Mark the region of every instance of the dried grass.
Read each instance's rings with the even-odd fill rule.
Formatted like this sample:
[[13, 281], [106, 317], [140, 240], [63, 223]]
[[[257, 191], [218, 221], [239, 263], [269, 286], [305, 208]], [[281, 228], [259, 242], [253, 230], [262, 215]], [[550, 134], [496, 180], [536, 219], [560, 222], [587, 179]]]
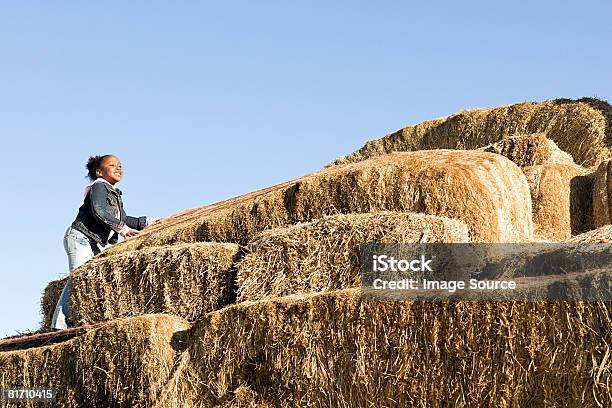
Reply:
[[63, 278], [65, 279], [56, 280], [49, 283], [44, 290], [41, 300], [41, 314], [43, 318], [41, 325], [42, 329], [46, 329], [50, 328], [52, 317], [56, 307], [57, 302], [66, 283], [67, 278]]
[[[256, 393], [247, 386], [240, 386], [231, 392], [233, 397], [219, 405], [215, 405], [215, 408], [272, 408], [273, 406], [261, 401]], [[289, 405], [285, 402], [281, 402], [277, 407], [293, 408], [293, 406]], [[206, 404], [201, 406], [207, 406]]]
[[573, 237], [565, 241], [571, 243], [612, 243], [612, 225], [607, 225], [584, 233]]
[[583, 98], [578, 100], [559, 99], [537, 103], [531, 102], [519, 103], [495, 108], [475, 109], [468, 110], [446, 117], [427, 121], [401, 129], [384, 137], [367, 142], [362, 148], [347, 156], [337, 159], [334, 164], [360, 161], [384, 154], [400, 151], [413, 151], [433, 149], [476, 149], [506, 138], [522, 134], [543, 133], [557, 144], [560, 149], [570, 154], [577, 164], [595, 167], [599, 162], [612, 156], [609, 149], [612, 144], [612, 108], [607, 102], [591, 98]]
[[377, 213], [328, 216], [313, 222], [264, 231], [258, 234], [247, 246], [247, 254], [237, 265], [238, 301], [257, 300], [268, 297], [275, 297], [294, 294], [355, 287], [360, 286], [361, 254], [361, 245], [368, 243], [422, 243], [445, 242], [469, 242], [469, 235], [467, 225], [460, 221], [441, 217], [411, 213], [381, 212]]
[[343, 407], [452, 406], [462, 407], [485, 406], [611, 406], [612, 396], [609, 385], [612, 379], [611, 349], [611, 302], [418, 302], [412, 301], [380, 302], [362, 300], [358, 288], [305, 296], [293, 296], [257, 302], [243, 302], [209, 314], [196, 326], [192, 350], [192, 369], [198, 379], [196, 392], [203, 406], [222, 404], [234, 398], [234, 390], [246, 387], [258, 396], [255, 400], [274, 406]]
[[598, 167], [594, 177], [593, 194], [593, 221], [595, 229], [612, 223], [612, 202], [611, 198], [612, 192], [612, 183], [610, 175], [612, 174], [612, 159], [601, 163]]
[[537, 165], [554, 164], [558, 163], [571, 165], [575, 164], [571, 156], [567, 153], [559, 149], [556, 144], [542, 133], [523, 135], [511, 137], [502, 140], [479, 149], [480, 150], [500, 154], [508, 158], [520, 167], [525, 167]]
[[479, 242], [522, 242], [531, 239], [532, 229], [529, 189], [523, 174], [515, 164], [502, 156], [485, 152], [436, 150], [429, 151], [397, 153], [343, 166], [336, 166], [302, 178], [274, 190], [212, 210], [205, 208], [182, 214], [176, 224], [172, 224], [172, 219], [167, 219], [164, 228], [145, 230], [138, 236], [103, 252], [102, 256], [140, 248], [192, 240], [205, 241], [232, 242], [244, 245], [257, 233], [264, 230], [313, 220], [328, 215], [383, 211], [416, 212], [461, 219], [468, 225], [472, 239]]
[[[499, 301], [523, 301], [546, 302], [601, 302], [609, 303], [612, 298], [612, 274], [609, 269], [611, 259], [599, 262], [595, 257], [608, 255], [601, 253], [598, 254], [576, 251], [567, 253], [566, 263], [562, 266], [559, 262], [559, 256], [552, 253], [544, 253], [527, 260], [525, 267], [522, 271], [531, 269], [538, 264], [544, 267], [534, 276], [526, 276], [522, 274], [518, 277], [510, 273], [497, 276], [497, 279], [510, 279], [516, 282], [517, 288], [511, 291], [502, 289], [492, 290], [485, 294], [475, 291], [471, 291], [464, 294], [448, 294], [449, 300]], [[590, 256], [588, 267], [575, 269], [579, 272], [566, 273], [562, 270], [564, 266], [571, 268], [578, 266], [569, 255], [585, 255]], [[516, 272], [511, 269], [507, 272]]]
[[[522, 284], [519, 289], [534, 289], [538, 287], [547, 289], [533, 294], [549, 300], [557, 297], [552, 294], [575, 293], [574, 299], [604, 300], [612, 300], [612, 291], [610, 265], [612, 265], [612, 249], [611, 245], [583, 242], [579, 244], [568, 242], [561, 243], [535, 243], [528, 245], [510, 245], [505, 248], [491, 248], [485, 262], [478, 272], [478, 279], [516, 279], [525, 278], [529, 285]], [[512, 297], [522, 292], [517, 289], [505, 293], [514, 299], [523, 297]], [[560, 279], [559, 283], [549, 288], [550, 282], [546, 279]], [[500, 299], [509, 299], [504, 294]], [[536, 282], [531, 281], [537, 276]]]
[[[190, 328], [184, 320], [166, 315], [149, 315], [115, 321], [64, 342], [52, 345], [0, 353], [0, 388], [17, 387], [41, 387], [54, 388], [58, 393], [54, 406], [73, 407], [150, 407], [160, 398], [164, 398], [164, 407], [181, 407], [183, 396], [175, 392], [169, 381], [174, 370], [179, 353], [177, 341], [177, 334]], [[40, 402], [21, 403], [19, 407], [40, 407]], [[5, 402], [0, 402], [2, 407], [10, 406]]]
[[[239, 252], [239, 246], [234, 244], [214, 243], [193, 243], [143, 249], [139, 251], [132, 251], [108, 257], [96, 257], [73, 272], [73, 290], [71, 296], [71, 317], [76, 324], [91, 323], [150, 313], [170, 313], [193, 321], [206, 313], [220, 308], [235, 301], [234, 273], [233, 266]], [[53, 303], [50, 298], [42, 303]], [[45, 315], [45, 321], [49, 320], [51, 316]]]
[[561, 241], [586, 231], [592, 228], [592, 201], [593, 177], [583, 168], [576, 165], [560, 164], [550, 164], [528, 167], [523, 169], [530, 187], [533, 212], [534, 234], [536, 239], [551, 241]]

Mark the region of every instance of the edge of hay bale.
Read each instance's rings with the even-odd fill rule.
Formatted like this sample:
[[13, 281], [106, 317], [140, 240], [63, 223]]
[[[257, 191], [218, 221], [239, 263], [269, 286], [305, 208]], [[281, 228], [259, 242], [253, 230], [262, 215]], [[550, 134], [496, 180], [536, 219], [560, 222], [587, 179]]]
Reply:
[[[17, 387], [38, 387], [53, 388], [58, 392], [56, 403], [61, 406], [120, 407], [150, 407], [160, 398], [166, 398], [167, 406], [179, 407], [182, 396], [174, 393], [167, 383], [174, 371], [177, 357], [180, 353], [180, 334], [191, 327], [186, 321], [177, 317], [165, 315], [146, 315], [133, 318], [117, 320], [61, 343], [22, 350], [0, 352], [0, 388]], [[40, 406], [35, 401], [24, 406]]]
[[255, 300], [301, 293], [315, 292], [360, 286], [361, 256], [361, 246], [366, 243], [400, 243], [469, 242], [469, 232], [466, 224], [458, 220], [423, 214], [390, 212], [383, 212], [327, 216], [311, 222], [297, 224], [289, 227], [266, 230], [256, 235], [246, 246], [246, 254], [237, 264], [238, 301]]
[[606, 160], [599, 164], [594, 176], [593, 197], [593, 221], [595, 228], [601, 227], [605, 225], [612, 224], [612, 201], [611, 197], [612, 193], [612, 179], [610, 176], [612, 172], [612, 160]]

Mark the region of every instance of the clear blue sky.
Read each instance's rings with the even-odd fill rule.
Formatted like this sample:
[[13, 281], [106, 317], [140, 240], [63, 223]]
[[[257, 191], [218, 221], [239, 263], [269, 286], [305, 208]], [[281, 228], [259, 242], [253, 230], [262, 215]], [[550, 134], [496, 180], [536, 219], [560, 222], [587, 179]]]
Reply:
[[67, 274], [67, 261], [61, 238], [81, 205], [85, 162], [89, 155], [112, 153], [122, 158], [126, 176], [120, 184], [128, 214], [163, 216], [191, 207], [200, 206], [305, 174], [361, 146], [366, 141], [409, 124], [472, 107], [486, 107], [528, 100], [589, 96], [612, 99], [612, 7], [609, 1], [468, 2], [310, 1], [277, 1], [176, 2], [148, 1], [71, 2], [25, 1], [0, 3], [0, 116], [2, 199], [0, 314], [0, 337], [39, 327], [39, 298], [47, 282]]

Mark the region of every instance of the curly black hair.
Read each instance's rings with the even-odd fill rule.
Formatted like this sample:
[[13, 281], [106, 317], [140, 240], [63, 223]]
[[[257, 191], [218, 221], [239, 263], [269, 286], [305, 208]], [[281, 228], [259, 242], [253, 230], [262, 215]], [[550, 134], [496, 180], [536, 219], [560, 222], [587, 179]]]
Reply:
[[96, 172], [101, 166], [101, 165], [103, 161], [106, 157], [113, 156], [111, 155], [103, 155], [101, 156], [90, 156], [86, 164], [86, 168], [88, 172], [87, 177], [92, 181], [98, 178]]

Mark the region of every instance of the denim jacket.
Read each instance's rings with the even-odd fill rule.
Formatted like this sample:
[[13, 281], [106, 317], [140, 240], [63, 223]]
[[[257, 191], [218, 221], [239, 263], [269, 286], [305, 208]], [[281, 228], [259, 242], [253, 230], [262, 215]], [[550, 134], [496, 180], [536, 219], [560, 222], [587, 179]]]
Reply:
[[[92, 183], [91, 188], [84, 198], [84, 202], [79, 209], [76, 219], [72, 222], [72, 227], [80, 231], [90, 238], [103, 245], [116, 243], [118, 239], [117, 232], [127, 226], [132, 229], [141, 230], [145, 228], [147, 217], [132, 217], [125, 214], [121, 197], [122, 193], [119, 189], [106, 182], [100, 181]], [[111, 237], [112, 230], [114, 232]]]

